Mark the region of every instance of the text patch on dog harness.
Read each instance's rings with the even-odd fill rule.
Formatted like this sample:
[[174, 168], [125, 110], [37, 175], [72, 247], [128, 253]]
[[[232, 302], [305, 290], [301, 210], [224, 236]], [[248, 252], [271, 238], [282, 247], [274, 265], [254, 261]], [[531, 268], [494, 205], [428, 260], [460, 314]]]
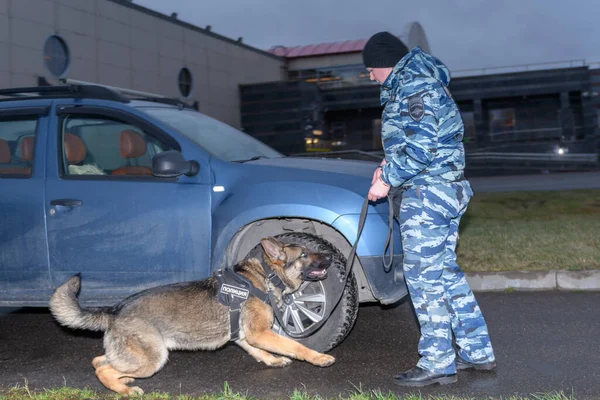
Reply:
[[248, 279], [229, 268], [225, 268], [214, 272], [213, 276], [217, 281], [219, 286], [217, 296], [219, 302], [229, 308], [230, 313], [231, 341], [235, 341], [239, 339], [241, 307], [243, 303], [249, 299], [251, 295], [256, 297], [268, 304], [268, 295], [260, 290], [255, 288]]
[[220, 288], [220, 293], [224, 295], [232, 295], [232, 296], [243, 300], [247, 300], [249, 296], [249, 291], [245, 289], [233, 286], [223, 283]]

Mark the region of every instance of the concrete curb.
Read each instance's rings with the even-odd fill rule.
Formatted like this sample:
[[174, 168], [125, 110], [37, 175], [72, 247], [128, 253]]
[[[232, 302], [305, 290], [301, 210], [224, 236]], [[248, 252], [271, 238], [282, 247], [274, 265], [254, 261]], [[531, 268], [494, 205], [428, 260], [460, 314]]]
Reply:
[[600, 270], [573, 271], [563, 270], [553, 270], [549, 271], [519, 271], [495, 272], [465, 273], [467, 280], [473, 291], [485, 292], [502, 291], [509, 289], [524, 291], [559, 290], [568, 291], [600, 291]]

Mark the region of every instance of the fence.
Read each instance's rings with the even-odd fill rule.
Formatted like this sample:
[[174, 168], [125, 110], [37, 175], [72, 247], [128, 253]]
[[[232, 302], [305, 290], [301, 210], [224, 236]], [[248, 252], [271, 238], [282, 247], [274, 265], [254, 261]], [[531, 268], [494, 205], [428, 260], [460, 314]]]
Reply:
[[525, 64], [508, 66], [494, 67], [474, 69], [470, 69], [451, 71], [452, 78], [461, 77], [476, 76], [509, 73], [548, 70], [589, 66], [597, 64], [596, 62], [589, 64], [584, 60], [571, 60], [567, 61], [563, 61], [532, 64]]
[[[466, 154], [467, 166], [468, 170], [477, 171], [475, 170], [492, 169], [509, 171], [528, 170], [543, 170], [554, 171], [577, 170], [590, 170], [600, 168], [600, 161], [597, 153], [533, 153], [499, 152], [487, 151], [485, 152], [471, 152]], [[338, 151], [318, 153], [303, 153], [293, 154], [294, 157], [313, 157], [341, 159], [349, 159], [367, 161], [380, 162], [383, 157], [383, 152], [379, 151], [370, 151], [348, 150], [346, 151]]]

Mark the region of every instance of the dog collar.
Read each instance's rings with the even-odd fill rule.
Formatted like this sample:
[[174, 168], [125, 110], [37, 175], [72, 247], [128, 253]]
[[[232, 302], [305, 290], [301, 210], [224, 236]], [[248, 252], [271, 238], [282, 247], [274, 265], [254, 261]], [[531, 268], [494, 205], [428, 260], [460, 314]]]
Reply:
[[[267, 281], [277, 288], [283, 292], [286, 287], [284, 283], [280, 277], [267, 265], [264, 263], [262, 263], [263, 269], [266, 275], [266, 277]], [[270, 293], [270, 290], [267, 286], [267, 289]]]

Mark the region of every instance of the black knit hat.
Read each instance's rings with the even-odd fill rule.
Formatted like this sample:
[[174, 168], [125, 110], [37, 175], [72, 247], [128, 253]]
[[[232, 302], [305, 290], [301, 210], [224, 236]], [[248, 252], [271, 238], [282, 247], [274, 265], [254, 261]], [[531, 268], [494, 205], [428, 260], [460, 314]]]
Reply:
[[408, 50], [401, 40], [388, 32], [380, 32], [373, 35], [367, 42], [364, 47], [362, 54], [365, 67], [370, 68], [380, 68], [393, 67], [399, 62], [402, 57], [408, 53]]

